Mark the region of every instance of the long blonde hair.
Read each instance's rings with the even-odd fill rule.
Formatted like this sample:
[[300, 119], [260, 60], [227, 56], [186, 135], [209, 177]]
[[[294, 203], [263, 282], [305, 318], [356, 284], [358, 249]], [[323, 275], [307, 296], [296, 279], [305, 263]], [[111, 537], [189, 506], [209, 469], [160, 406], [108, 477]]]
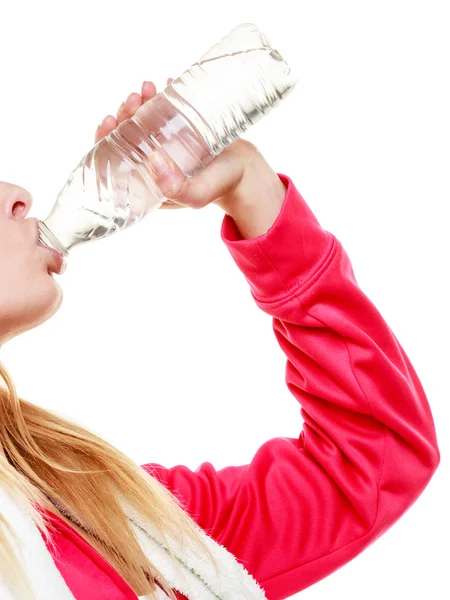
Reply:
[[[198, 528], [177, 498], [154, 477], [114, 447], [96, 435], [74, 423], [18, 397], [14, 384], [5, 367], [0, 362], [0, 376], [8, 388], [0, 387], [0, 481], [27, 512], [51, 545], [51, 537], [44, 519], [35, 505], [49, 508], [49, 495], [83, 523], [89, 523], [90, 530], [108, 546], [120, 566], [120, 572], [126, 581], [131, 577], [144, 589], [154, 590], [156, 578], [170, 598], [177, 600], [166, 579], [144, 554], [117, 498], [117, 492], [121, 493], [128, 503], [155, 526], [164, 538], [168, 534], [184, 545], [185, 541], [192, 541], [195, 548], [209, 556], [217, 570], [217, 566], [208, 548], [198, 534]], [[34, 600], [30, 584], [22, 567], [2, 530], [7, 523], [0, 512], [0, 575], [13, 592], [25, 600]], [[146, 597], [157, 600], [151, 590]]]

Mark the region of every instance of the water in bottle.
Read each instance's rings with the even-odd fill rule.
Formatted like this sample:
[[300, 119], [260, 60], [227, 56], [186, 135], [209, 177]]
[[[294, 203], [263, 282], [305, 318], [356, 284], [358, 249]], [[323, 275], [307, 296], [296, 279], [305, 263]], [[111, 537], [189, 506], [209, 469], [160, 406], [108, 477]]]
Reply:
[[67, 256], [71, 248], [78, 244], [106, 237], [139, 221], [147, 214], [159, 208], [165, 200], [154, 179], [149, 164], [149, 157], [154, 151], [166, 152], [178, 166], [186, 177], [193, 177], [253, 124], [266, 115], [292, 91], [298, 80], [277, 50], [273, 49], [265, 35], [253, 24], [245, 23], [235, 28], [160, 93], [139, 107], [134, 116], [123, 122], [112, 132], [93, 147], [74, 170], [61, 191], [49, 216], [38, 223], [41, 241]]

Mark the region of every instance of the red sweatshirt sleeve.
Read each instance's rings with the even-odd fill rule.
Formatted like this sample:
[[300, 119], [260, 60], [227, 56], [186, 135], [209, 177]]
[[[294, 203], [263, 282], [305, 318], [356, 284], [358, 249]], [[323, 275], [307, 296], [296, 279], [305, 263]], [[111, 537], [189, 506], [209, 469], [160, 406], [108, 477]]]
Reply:
[[287, 358], [285, 380], [289, 390], [300, 405], [299, 436], [271, 438], [257, 450], [250, 464], [216, 469], [207, 461], [193, 471], [181, 464], [168, 469], [154, 462], [143, 466], [177, 496], [200, 526], [234, 555], [262, 586], [269, 600], [284, 599], [317, 582], [350, 561], [390, 528], [419, 497], [439, 465], [440, 457], [432, 414], [424, 390], [405, 352], [382, 316], [357, 284], [348, 255], [336, 237], [323, 229], [289, 177], [278, 173], [287, 190], [283, 206], [274, 224], [264, 235], [248, 240], [242, 238], [231, 216], [224, 215], [221, 237], [248, 283], [257, 307], [272, 316], [274, 335]]

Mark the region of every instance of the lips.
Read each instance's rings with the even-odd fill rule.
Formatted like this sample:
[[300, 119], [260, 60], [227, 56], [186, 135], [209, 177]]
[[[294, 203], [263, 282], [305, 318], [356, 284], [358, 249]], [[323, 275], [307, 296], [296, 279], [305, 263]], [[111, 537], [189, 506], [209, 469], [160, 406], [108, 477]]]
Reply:
[[54, 249], [50, 247], [45, 245], [39, 241], [38, 245], [46, 249], [51, 255], [53, 260], [50, 266], [50, 270], [57, 274], [61, 275], [65, 271], [66, 263], [64, 259], [61, 254]]

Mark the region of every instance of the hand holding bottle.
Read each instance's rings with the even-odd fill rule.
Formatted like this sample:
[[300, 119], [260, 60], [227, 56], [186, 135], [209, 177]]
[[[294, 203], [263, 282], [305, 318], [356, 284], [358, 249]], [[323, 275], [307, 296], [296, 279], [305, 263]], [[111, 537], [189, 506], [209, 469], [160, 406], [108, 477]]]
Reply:
[[[65, 256], [78, 244], [102, 239], [135, 224], [159, 208], [189, 207], [200, 208], [212, 203], [222, 208], [233, 218], [243, 237], [255, 237], [267, 231], [279, 213], [286, 191], [282, 181], [253, 144], [240, 138], [247, 129], [269, 113], [293, 90], [298, 80], [284, 59], [254, 23], [242, 23], [212, 47], [159, 93], [151, 82], [145, 82], [141, 94], [131, 94], [119, 109], [117, 117], [108, 117], [97, 130], [95, 146], [90, 149], [72, 172], [60, 192], [49, 215], [38, 223], [40, 241]], [[157, 158], [164, 168], [158, 170]]]
[[[180, 208], [187, 207], [199, 209], [213, 202], [233, 217], [244, 238], [254, 237], [267, 231], [279, 213], [285, 194], [285, 189], [276, 172], [272, 170], [255, 146], [246, 140], [237, 139], [219, 155], [197, 175], [191, 178], [186, 178], [181, 170], [167, 154], [157, 153], [163, 160], [161, 174], [156, 170], [153, 161], [149, 160], [157, 185], [167, 199], [160, 208]], [[108, 135], [124, 121], [132, 117], [140, 106], [158, 93], [153, 82], [144, 82], [140, 93], [131, 93], [118, 109], [116, 117], [108, 115], [98, 127], [95, 136], [96, 143]], [[167, 85], [171, 84], [174, 79], [168, 78]]]

